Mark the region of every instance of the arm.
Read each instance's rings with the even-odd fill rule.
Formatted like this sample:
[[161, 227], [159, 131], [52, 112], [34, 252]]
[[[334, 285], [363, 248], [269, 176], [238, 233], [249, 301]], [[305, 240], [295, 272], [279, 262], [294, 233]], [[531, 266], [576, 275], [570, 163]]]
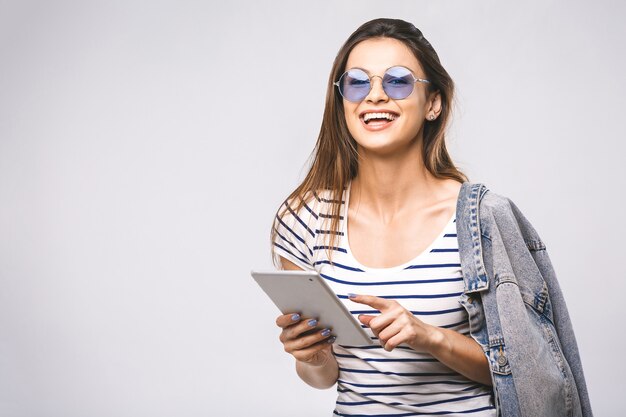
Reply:
[[381, 315], [377, 316], [365, 315], [358, 316], [360, 321], [371, 328], [385, 350], [390, 351], [402, 343], [406, 343], [416, 351], [428, 353], [450, 368], [460, 373], [470, 379], [486, 385], [492, 385], [491, 375], [488, 361], [480, 345], [472, 339], [452, 330], [441, 328], [424, 323], [395, 301], [367, 295], [351, 295], [350, 300], [368, 305], [380, 311]]
[[326, 355], [326, 360], [318, 365], [315, 365], [296, 360], [296, 371], [299, 377], [310, 386], [320, 389], [326, 389], [332, 387], [336, 382], [338, 378], [338, 365], [334, 356], [331, 351], [330, 355]]
[[[309, 325], [309, 320], [297, 316], [297, 320], [292, 314], [280, 315], [276, 321], [278, 326], [282, 328], [280, 339], [288, 353], [292, 354], [296, 360], [296, 371], [299, 377], [310, 386], [320, 389], [324, 389], [332, 387], [338, 379], [338, 364], [332, 352], [332, 343], [335, 338], [329, 338], [321, 333], [324, 329], [318, 328], [316, 333], [303, 335], [303, 333], [311, 331], [317, 324]], [[303, 270], [293, 263], [282, 257], [280, 257], [282, 269], [293, 270]]]
[[491, 386], [492, 384], [491, 372], [487, 358], [479, 344], [473, 339], [450, 329], [446, 329], [429, 326], [433, 328], [433, 335], [431, 343], [431, 347], [427, 352], [450, 368], [472, 380]]

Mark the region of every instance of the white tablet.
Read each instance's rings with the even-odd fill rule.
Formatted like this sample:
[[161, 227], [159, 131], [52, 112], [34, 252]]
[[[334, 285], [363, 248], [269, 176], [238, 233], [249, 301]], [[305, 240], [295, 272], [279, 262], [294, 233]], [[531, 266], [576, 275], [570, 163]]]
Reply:
[[251, 274], [255, 280], [283, 314], [300, 313], [302, 317], [317, 318], [320, 325], [332, 329], [332, 334], [337, 337], [337, 344], [355, 346], [371, 345], [375, 343], [348, 310], [324, 280], [318, 273], [309, 271], [291, 271], [281, 270], [269, 272], [252, 271]]

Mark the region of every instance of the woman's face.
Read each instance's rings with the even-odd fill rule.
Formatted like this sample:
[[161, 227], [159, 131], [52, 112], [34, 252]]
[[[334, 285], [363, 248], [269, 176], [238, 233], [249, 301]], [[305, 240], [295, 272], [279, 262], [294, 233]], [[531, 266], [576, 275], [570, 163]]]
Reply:
[[[382, 88], [382, 77], [387, 69], [396, 66], [403, 66], [411, 70], [416, 78], [426, 78], [423, 70], [417, 59], [408, 47], [400, 41], [392, 38], [373, 38], [361, 42], [354, 47], [347, 60], [346, 69], [357, 68], [365, 70], [371, 78], [371, 91], [361, 102], [355, 103], [344, 99], [343, 103], [347, 126], [352, 136], [360, 147], [365, 150], [388, 154], [414, 144], [421, 134], [421, 130], [426, 118], [433, 114], [438, 117], [440, 107], [439, 94], [428, 94], [426, 83], [416, 82], [410, 95], [404, 99], [390, 99]], [[383, 118], [368, 119], [367, 113], [388, 113], [391, 120]]]

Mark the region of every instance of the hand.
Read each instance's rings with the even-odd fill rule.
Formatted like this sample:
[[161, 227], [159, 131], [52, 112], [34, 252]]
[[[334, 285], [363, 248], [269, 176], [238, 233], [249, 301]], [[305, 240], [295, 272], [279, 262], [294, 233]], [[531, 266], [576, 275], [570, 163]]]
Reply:
[[331, 330], [318, 326], [317, 320], [309, 318], [302, 318], [297, 314], [288, 314], [279, 316], [276, 320], [276, 324], [282, 329], [279, 339], [284, 344], [284, 350], [294, 356], [297, 360], [313, 366], [324, 366], [332, 356], [332, 344], [335, 340], [335, 336], [331, 336]]
[[420, 352], [426, 352], [430, 353], [436, 341], [440, 340], [442, 336], [436, 327], [424, 323], [403, 307], [396, 301], [368, 295], [358, 295], [350, 294], [349, 299], [354, 302], [367, 305], [381, 312], [380, 316], [364, 315], [359, 315], [358, 319], [363, 324], [371, 328], [375, 336], [377, 336], [381, 345], [387, 351], [391, 351], [396, 347], [402, 343], [406, 343], [413, 349]]

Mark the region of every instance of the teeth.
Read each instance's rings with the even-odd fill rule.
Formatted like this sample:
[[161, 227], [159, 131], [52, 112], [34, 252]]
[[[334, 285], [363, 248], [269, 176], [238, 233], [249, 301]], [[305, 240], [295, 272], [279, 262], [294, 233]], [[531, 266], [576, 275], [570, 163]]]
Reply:
[[372, 119], [380, 119], [384, 118], [389, 120], [391, 121], [395, 120], [398, 117], [394, 115], [393, 114], [384, 112], [379, 112], [381, 113], [366, 113], [363, 117], [364, 121], [366, 122]]

